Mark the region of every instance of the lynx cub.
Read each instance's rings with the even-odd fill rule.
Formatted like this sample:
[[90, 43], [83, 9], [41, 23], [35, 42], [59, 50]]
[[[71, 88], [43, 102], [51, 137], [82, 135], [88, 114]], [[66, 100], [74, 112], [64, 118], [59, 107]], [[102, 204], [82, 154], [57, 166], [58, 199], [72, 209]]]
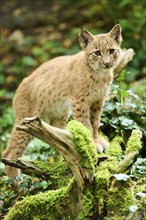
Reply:
[[[98, 129], [102, 110], [107, 92], [113, 79], [113, 75], [114, 71], [117, 67], [118, 58], [122, 52], [120, 45], [122, 39], [121, 34], [121, 28], [119, 24], [116, 24], [110, 32], [105, 34], [93, 35], [85, 29], [82, 29], [78, 39], [83, 50], [75, 55], [57, 57], [45, 63], [35, 70], [31, 75], [24, 79], [17, 90], [13, 103], [16, 119], [8, 146], [3, 155], [3, 157], [12, 159], [20, 157], [23, 153], [32, 137], [28, 134], [24, 132], [16, 130], [16, 125], [20, 123], [24, 117], [38, 116], [47, 121], [51, 125], [61, 128], [65, 128], [67, 121], [72, 114], [73, 118], [81, 122], [90, 129], [99, 152], [101, 152], [109, 146], [104, 139], [98, 138]], [[14, 177], [18, 174], [18, 170], [9, 166], [6, 167], [7, 173], [10, 178]]]

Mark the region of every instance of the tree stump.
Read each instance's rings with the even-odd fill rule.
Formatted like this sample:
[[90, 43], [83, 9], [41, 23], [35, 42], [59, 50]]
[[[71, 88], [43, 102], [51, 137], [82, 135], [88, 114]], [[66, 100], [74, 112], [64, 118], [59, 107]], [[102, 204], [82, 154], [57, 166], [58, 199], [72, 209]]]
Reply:
[[[24, 198], [23, 200], [18, 202], [13, 206], [3, 220], [18, 220], [23, 219], [28, 220], [32, 219], [37, 220], [54, 220], [58, 219], [67, 220], [84, 220], [109, 219], [107, 220], [127, 219], [131, 220], [136, 219], [144, 219], [146, 207], [146, 202], [143, 197], [140, 198], [135, 195], [140, 191], [145, 190], [143, 180], [135, 180], [129, 175], [130, 169], [141, 149], [141, 132], [138, 130], [133, 130], [132, 134], [127, 144], [124, 159], [120, 159], [123, 154], [121, 146], [122, 138], [117, 136], [111, 143], [105, 153], [99, 155], [94, 144], [93, 144], [90, 131], [80, 123], [73, 120], [68, 123], [67, 130], [58, 129], [49, 125], [37, 117], [35, 118], [26, 118], [18, 127], [18, 129], [25, 131], [53, 146], [64, 159], [64, 161], [59, 163], [56, 167], [50, 167], [48, 163], [24, 161], [20, 159], [11, 161], [6, 159], [2, 160], [5, 164], [20, 168], [25, 173], [34, 175], [37, 177], [45, 178], [47, 180], [51, 179], [53, 183], [57, 182], [58, 184], [56, 189], [48, 191]], [[138, 208], [135, 212], [131, 211], [133, 206]], [[56, 176], [53, 176], [54, 172]], [[63, 181], [63, 184], [59, 184]]]

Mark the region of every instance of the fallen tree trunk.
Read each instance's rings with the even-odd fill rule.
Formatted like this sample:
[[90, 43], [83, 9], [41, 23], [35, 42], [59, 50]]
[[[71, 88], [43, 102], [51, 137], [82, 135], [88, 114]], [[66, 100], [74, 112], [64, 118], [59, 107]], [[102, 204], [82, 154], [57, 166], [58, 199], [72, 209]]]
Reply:
[[[121, 141], [121, 137], [117, 137], [111, 142], [109, 147], [105, 154], [99, 155], [97, 153], [91, 137], [90, 131], [80, 123], [75, 121], [68, 122], [68, 131], [52, 127], [40, 119], [38, 118], [25, 119], [25, 120], [18, 128], [31, 134], [50, 144], [63, 156], [65, 161], [58, 163], [57, 165], [51, 166], [46, 162], [40, 162], [36, 161], [30, 162], [20, 160], [11, 161], [6, 159], [2, 160], [5, 164], [20, 168], [24, 173], [36, 175], [38, 177], [44, 178], [52, 181], [52, 185], [56, 185], [54, 189], [31, 196], [29, 196], [18, 202], [10, 209], [9, 213], [5, 216], [4, 220], [16, 220], [23, 219], [28, 220], [33, 219], [42, 220], [40, 219], [57, 220], [55, 219], [69, 220], [73, 219], [80, 220], [88, 220], [101, 219], [105, 218], [109, 220], [125, 219], [136, 220], [138, 215], [140, 220], [144, 218], [146, 205], [143, 198], [137, 198], [136, 193], [144, 188], [144, 183], [138, 180], [134, 180], [128, 175], [127, 175], [141, 148], [141, 141], [140, 143], [141, 133], [139, 130], [134, 130], [127, 144], [127, 147], [125, 153], [125, 158], [122, 160], [119, 159], [123, 153], [120, 145]], [[138, 207], [138, 211], [132, 213], [129, 208], [133, 206]], [[121, 175], [121, 172], [127, 173]], [[125, 180], [125, 175], [127, 179]]]

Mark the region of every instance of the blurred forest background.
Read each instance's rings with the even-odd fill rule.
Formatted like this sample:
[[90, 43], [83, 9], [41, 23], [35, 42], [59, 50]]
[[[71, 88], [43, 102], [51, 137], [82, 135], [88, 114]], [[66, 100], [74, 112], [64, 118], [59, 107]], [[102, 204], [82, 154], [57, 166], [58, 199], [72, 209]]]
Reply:
[[[81, 26], [89, 30], [94, 34], [108, 32], [118, 21], [122, 27], [123, 39], [122, 47], [135, 49], [135, 57], [121, 74], [112, 87], [110, 96], [107, 102], [102, 116], [101, 129], [111, 139], [118, 134], [122, 135], [126, 140], [134, 128], [140, 128], [143, 132], [143, 145], [145, 145], [146, 109], [146, 54], [146, 0], [140, 0], [73, 0], [36, 0], [32, 1], [28, 0], [21, 1], [17, 0], [5, 1], [7, 0], [0, 0], [0, 22], [1, 28], [0, 51], [0, 137], [1, 151], [3, 151], [8, 140], [14, 119], [12, 108], [12, 99], [18, 86], [24, 77], [28, 75], [37, 67], [44, 62], [52, 58], [57, 56], [77, 53], [80, 49], [78, 42], [78, 35]], [[38, 158], [46, 159], [46, 156], [39, 152], [41, 148], [38, 143], [37, 147], [28, 150], [35, 154], [35, 159], [38, 152]], [[4, 167], [1, 162], [1, 171], [4, 176]], [[53, 158], [54, 153], [50, 149], [49, 155]], [[145, 151], [144, 149], [141, 156], [145, 156]]]

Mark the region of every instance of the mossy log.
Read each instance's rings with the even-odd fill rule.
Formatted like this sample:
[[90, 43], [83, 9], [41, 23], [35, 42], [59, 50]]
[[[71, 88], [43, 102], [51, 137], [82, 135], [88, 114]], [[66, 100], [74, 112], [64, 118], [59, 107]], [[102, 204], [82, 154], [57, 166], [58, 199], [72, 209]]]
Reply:
[[[48, 163], [35, 161], [30, 163], [26, 163], [20, 160], [15, 163], [19, 162], [20, 168], [23, 167], [22, 171], [31, 170], [37, 170], [36, 175], [40, 173], [53, 181], [53, 185], [57, 182], [55, 190], [51, 190], [31, 196], [29, 196], [18, 202], [10, 209], [9, 213], [5, 216], [4, 220], [17, 220], [21, 219], [30, 220], [55, 220], [59, 219], [66, 220], [95, 220], [99, 219], [114, 220], [136, 220], [138, 216], [138, 220], [146, 219], [146, 199], [143, 197], [137, 197], [136, 193], [140, 191], [144, 192], [145, 188], [143, 180], [134, 180], [129, 175], [127, 180], [122, 179], [120, 180], [116, 178], [116, 175], [120, 175], [121, 172], [128, 174], [129, 170], [137, 156], [141, 148], [141, 132], [138, 130], [134, 130], [127, 144], [125, 152], [125, 157], [122, 161], [123, 152], [121, 147], [122, 137], [117, 137], [111, 142], [109, 147], [104, 154], [98, 155], [95, 145], [92, 142], [90, 131], [80, 123], [73, 120], [68, 123], [67, 130], [64, 130], [52, 127], [37, 117], [32, 119], [25, 119], [23, 123], [18, 128], [29, 133], [52, 145], [64, 158], [64, 161], [50, 167]], [[132, 212], [130, 207], [137, 207], [137, 211]]]
[[[93, 171], [94, 173], [94, 167], [92, 163], [92, 160], [95, 159], [96, 151], [95, 145], [94, 148], [92, 142], [92, 141], [90, 133], [85, 127], [81, 129], [85, 129], [86, 137], [88, 141], [88, 150], [86, 150], [87, 146], [86, 147], [87, 143], [84, 144], [85, 140], [82, 144], [83, 145], [79, 150], [83, 151], [83, 153], [87, 156], [89, 160], [91, 159], [91, 161], [86, 161], [88, 163], [84, 166], [88, 169], [83, 169], [85, 168], [80, 165], [80, 162], [82, 158], [79, 152], [75, 149], [74, 138], [73, 134], [66, 130], [61, 129], [54, 127], [53, 127], [41, 120], [37, 117], [33, 118], [29, 118], [29, 119], [25, 118], [25, 120], [16, 128], [25, 131], [29, 133], [47, 143], [54, 147], [58, 152], [58, 153], [62, 155], [68, 164], [72, 172], [78, 186], [79, 190], [83, 191], [84, 187], [84, 179], [86, 179], [90, 181], [92, 181]], [[68, 125], [68, 129], [72, 129], [72, 125], [70, 128]], [[75, 130], [71, 132], [79, 132], [79, 130], [77, 131]], [[89, 149], [91, 154], [90, 156], [89, 154]]]

